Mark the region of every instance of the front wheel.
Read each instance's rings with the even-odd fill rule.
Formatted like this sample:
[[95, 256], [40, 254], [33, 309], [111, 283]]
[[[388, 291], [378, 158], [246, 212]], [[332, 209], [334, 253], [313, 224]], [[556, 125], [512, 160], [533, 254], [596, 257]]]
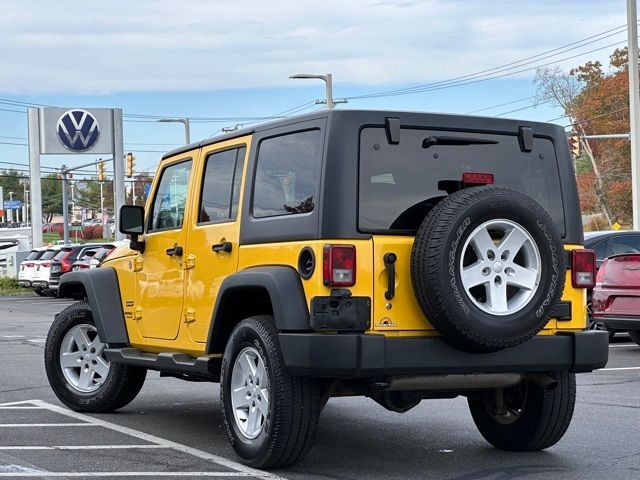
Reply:
[[100, 339], [91, 314], [91, 308], [85, 300], [71, 305], [57, 315], [49, 330], [45, 345], [45, 369], [50, 384], [55, 394], [62, 402], [73, 410], [94, 413], [113, 411], [126, 405], [136, 397], [143, 385], [146, 375], [146, 369], [111, 363], [104, 358], [103, 351], [106, 346]]
[[575, 374], [567, 372], [554, 372], [546, 374], [558, 384], [554, 389], [548, 390], [527, 380], [522, 381], [514, 387], [502, 390], [502, 395], [496, 395], [495, 390], [469, 398], [468, 402], [473, 419], [479, 431], [486, 440], [497, 448], [510, 451], [536, 451], [551, 447], [563, 437], [570, 423], [574, 411], [576, 387]]
[[232, 333], [225, 350], [222, 366], [220, 396], [225, 426], [229, 440], [235, 452], [244, 464], [257, 468], [275, 468], [289, 466], [304, 457], [310, 448], [315, 437], [321, 406], [320, 385], [316, 380], [292, 376], [286, 369], [280, 349], [277, 331], [272, 316], [260, 316], [246, 319], [239, 323]]

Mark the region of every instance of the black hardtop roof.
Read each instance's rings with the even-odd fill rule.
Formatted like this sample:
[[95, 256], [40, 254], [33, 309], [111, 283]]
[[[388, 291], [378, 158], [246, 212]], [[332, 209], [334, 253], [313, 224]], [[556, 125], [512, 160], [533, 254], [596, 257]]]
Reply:
[[518, 126], [525, 126], [532, 127], [536, 133], [542, 130], [546, 135], [564, 133], [564, 128], [556, 124], [526, 120], [521, 120], [498, 117], [428, 112], [381, 110], [362, 110], [341, 109], [337, 110], [316, 112], [274, 120], [202, 140], [171, 150], [163, 155], [163, 160], [182, 153], [216, 143], [252, 134], [258, 132], [302, 122], [322, 118], [346, 120], [350, 118], [354, 120], [366, 116], [376, 115], [382, 123], [385, 117], [400, 117], [401, 122], [412, 123], [416, 125], [436, 120], [438, 124], [447, 124], [453, 128], [460, 127], [463, 123], [467, 128], [471, 126], [478, 129], [487, 128], [489, 122], [492, 130], [517, 131]]

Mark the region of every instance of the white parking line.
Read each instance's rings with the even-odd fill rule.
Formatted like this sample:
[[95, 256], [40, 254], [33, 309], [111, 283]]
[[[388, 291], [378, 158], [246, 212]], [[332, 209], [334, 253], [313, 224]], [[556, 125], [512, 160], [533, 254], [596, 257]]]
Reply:
[[621, 344], [609, 345], [609, 348], [614, 348], [631, 347], [638, 347], [638, 345], [634, 343], [628, 343], [626, 344]]
[[221, 472], [211, 471], [195, 472], [187, 471], [169, 472], [165, 471], [147, 472], [56, 472], [37, 471], [33, 472], [0, 472], [0, 477], [22, 478], [23, 477], [78, 477], [82, 478], [93, 477], [174, 477], [178, 478], [191, 477], [249, 477], [254, 476], [250, 473], [237, 471], [233, 472]]
[[[50, 472], [46, 471], [26, 472], [0, 472], [0, 477], [79, 477], [83, 478], [90, 477], [166, 477], [170, 476], [181, 477], [253, 477], [265, 480], [285, 480], [284, 478], [268, 472], [255, 469], [217, 455], [162, 438], [76, 412], [39, 400], [30, 400], [0, 404], [0, 407], [31, 406], [36, 406], [85, 422], [76, 424], [56, 424], [60, 426], [74, 426], [87, 425], [103, 427], [158, 446], [158, 448], [166, 448], [178, 451], [194, 457], [202, 459], [233, 470], [233, 472], [206, 471], [192, 472]], [[36, 424], [49, 426], [53, 424]]]
[[45, 408], [38, 406], [17, 406], [19, 405], [13, 406], [6, 406], [2, 405], [4, 406], [0, 406], [0, 410], [41, 410]]
[[602, 371], [615, 371], [634, 370], [640, 370], [640, 367], [616, 367], [612, 368], [607, 368], [599, 369]]
[[169, 448], [162, 445], [151, 444], [139, 445], [121, 444], [123, 445], [73, 445], [51, 446], [0, 446], [0, 451], [7, 450], [98, 450], [105, 449], [109, 450], [114, 449], [164, 449]]
[[33, 423], [29, 424], [25, 423], [23, 424], [0, 424], [0, 428], [9, 428], [32, 427], [80, 427], [93, 426], [89, 423]]

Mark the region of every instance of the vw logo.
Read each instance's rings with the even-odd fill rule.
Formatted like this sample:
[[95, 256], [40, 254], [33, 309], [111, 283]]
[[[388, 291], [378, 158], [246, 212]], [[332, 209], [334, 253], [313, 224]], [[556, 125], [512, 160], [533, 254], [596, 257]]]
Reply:
[[58, 139], [64, 147], [72, 151], [79, 152], [88, 150], [93, 147], [98, 139], [100, 132], [98, 123], [95, 117], [90, 113], [84, 110], [78, 109], [66, 111], [59, 119], [56, 126]]

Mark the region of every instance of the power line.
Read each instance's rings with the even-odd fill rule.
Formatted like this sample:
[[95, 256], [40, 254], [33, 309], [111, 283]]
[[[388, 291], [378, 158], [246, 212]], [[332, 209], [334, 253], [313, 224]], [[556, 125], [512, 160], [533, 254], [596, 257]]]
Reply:
[[[448, 79], [405, 88], [355, 96], [345, 97], [348, 99], [358, 99], [402, 95], [447, 88], [456, 84], [464, 85], [476, 82], [467, 82], [463, 80], [492, 76], [496, 74], [511, 70], [574, 50], [578, 49], [624, 32], [626, 24], [620, 26], [550, 50], [519, 60], [511, 62], [488, 69]], [[552, 63], [557, 63], [576, 57], [572, 56]], [[602, 49], [610, 47], [625, 42], [619, 42], [614, 44], [602, 47]], [[600, 49], [596, 49], [588, 52], [584, 52], [575, 56], [580, 56]], [[512, 73], [520, 73], [520, 71]]]

